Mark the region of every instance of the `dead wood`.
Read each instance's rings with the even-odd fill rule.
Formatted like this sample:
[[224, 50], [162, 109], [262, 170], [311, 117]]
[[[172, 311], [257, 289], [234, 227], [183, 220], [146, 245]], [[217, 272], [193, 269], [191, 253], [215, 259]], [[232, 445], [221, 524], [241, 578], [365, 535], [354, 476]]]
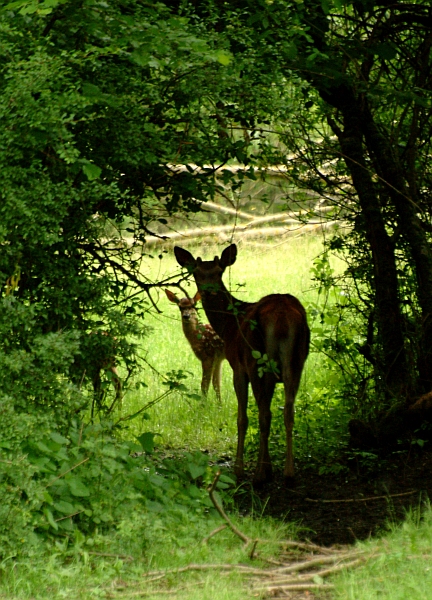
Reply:
[[202, 540], [202, 544], [207, 544], [210, 539], [215, 535], [220, 532], [226, 529], [227, 529], [228, 525], [224, 524], [214, 530]]
[[385, 495], [362, 498], [340, 499], [317, 499], [305, 498], [305, 501], [319, 503], [346, 503], [363, 502], [384, 499], [406, 496], [414, 494], [419, 492], [416, 490], [407, 492], [394, 494], [389, 494]]
[[328, 229], [343, 222], [334, 220], [326, 222], [316, 221], [312, 221], [305, 225], [297, 220], [291, 220], [291, 225], [297, 225], [290, 227], [286, 226], [274, 227], [261, 227], [254, 229], [246, 229], [232, 224], [220, 226], [198, 228], [163, 234], [163, 239], [155, 236], [146, 236], [146, 247], [167, 244], [180, 240], [183, 245], [189, 242], [192, 242], [198, 238], [225, 236], [224, 239], [232, 239], [237, 240], [246, 238], [261, 237], [272, 237], [298, 235], [302, 235], [320, 228], [324, 229]]
[[212, 483], [208, 490], [209, 495], [216, 509], [219, 514], [225, 521], [230, 529], [247, 545], [253, 541], [253, 540], [243, 533], [236, 527], [234, 525], [225, 512], [222, 507], [217, 500], [214, 493], [219, 479], [221, 474], [219, 470], [216, 474]]

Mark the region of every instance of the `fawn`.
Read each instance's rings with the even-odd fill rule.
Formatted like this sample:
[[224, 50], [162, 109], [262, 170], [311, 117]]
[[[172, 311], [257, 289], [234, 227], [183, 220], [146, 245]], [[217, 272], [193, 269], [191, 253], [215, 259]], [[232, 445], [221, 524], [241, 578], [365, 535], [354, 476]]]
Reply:
[[203, 397], [207, 396], [211, 379], [219, 403], [221, 403], [221, 383], [222, 363], [225, 358], [224, 346], [224, 342], [216, 333], [210, 325], [201, 323], [195, 306], [201, 298], [199, 291], [195, 294], [194, 298], [186, 298], [179, 299], [174, 293], [169, 290], [165, 289], [165, 293], [170, 301], [178, 305], [181, 315], [183, 332], [197, 358], [201, 361], [202, 367], [202, 373], [201, 390]]

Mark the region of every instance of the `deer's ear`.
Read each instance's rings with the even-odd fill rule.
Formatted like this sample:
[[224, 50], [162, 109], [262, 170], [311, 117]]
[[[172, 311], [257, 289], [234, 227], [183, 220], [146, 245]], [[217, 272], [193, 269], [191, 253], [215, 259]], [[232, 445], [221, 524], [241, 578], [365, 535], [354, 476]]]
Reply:
[[179, 300], [175, 294], [169, 290], [167, 289], [165, 289], [165, 291], [166, 295], [169, 300], [170, 301], [174, 303], [179, 304]]
[[193, 266], [196, 262], [192, 254], [186, 250], [180, 247], [176, 246], [174, 248], [174, 253], [177, 260], [180, 266], [184, 267]]
[[195, 304], [201, 300], [201, 295], [199, 291], [198, 290], [193, 299], [194, 304]]
[[237, 252], [237, 248], [235, 244], [231, 244], [231, 245], [224, 249], [221, 255], [220, 262], [221, 266], [225, 269], [225, 268], [234, 264], [236, 260]]

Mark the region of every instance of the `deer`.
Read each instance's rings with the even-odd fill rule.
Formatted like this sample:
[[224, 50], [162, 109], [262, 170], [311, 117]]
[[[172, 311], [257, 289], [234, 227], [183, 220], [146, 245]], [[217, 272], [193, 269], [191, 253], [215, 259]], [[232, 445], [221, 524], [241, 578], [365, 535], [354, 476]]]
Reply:
[[268, 443], [272, 415], [270, 408], [276, 383], [281, 382], [285, 391], [284, 421], [286, 432], [286, 447], [284, 475], [287, 484], [292, 482], [294, 475], [294, 462], [292, 444], [292, 437], [294, 422], [294, 402], [309, 349], [310, 335], [305, 309], [297, 298], [289, 294], [270, 294], [255, 302], [245, 302], [234, 297], [221, 280], [225, 270], [236, 262], [237, 248], [234, 243], [223, 250], [221, 256], [205, 262], [199, 257], [195, 259], [189, 251], [177, 246], [173, 249], [179, 266], [187, 269], [193, 275], [202, 300], [202, 304], [211, 326], [224, 342], [225, 355], [233, 371], [233, 382], [238, 402], [238, 414], [237, 419], [238, 439], [234, 470], [238, 478], [244, 477], [244, 446], [248, 423], [247, 409], [249, 382], [258, 407], [260, 438], [258, 458], [252, 484], [258, 487], [271, 480], [273, 475]]
[[176, 304], [180, 309], [183, 332], [191, 347], [195, 355], [201, 361], [202, 369], [201, 392], [203, 397], [206, 399], [211, 380], [216, 394], [217, 400], [221, 405], [221, 385], [222, 363], [225, 358], [223, 341], [209, 324], [202, 324], [199, 320], [196, 305], [201, 299], [200, 293], [198, 291], [193, 298], [186, 297], [179, 299], [174, 293], [165, 288], [165, 292], [169, 301]]

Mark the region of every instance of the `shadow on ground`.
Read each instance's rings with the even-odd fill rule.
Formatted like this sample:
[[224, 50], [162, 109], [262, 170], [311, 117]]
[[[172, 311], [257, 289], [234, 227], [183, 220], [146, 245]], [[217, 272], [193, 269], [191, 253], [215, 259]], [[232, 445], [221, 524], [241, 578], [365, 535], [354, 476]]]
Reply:
[[[303, 537], [321, 545], [350, 544], [358, 540], [363, 540], [384, 530], [389, 522], [396, 523], [404, 520], [410, 508], [419, 509], [432, 495], [432, 450], [392, 456], [380, 462], [380, 467], [363, 474], [360, 464], [347, 473], [320, 475], [297, 464], [295, 487], [287, 488], [284, 484], [281, 472], [276, 472], [274, 482], [253, 493], [259, 496], [261, 506], [265, 506], [264, 514], [279, 519], [298, 522], [303, 530]], [[242, 492], [237, 497], [238, 506], [243, 515], [257, 510], [257, 498], [247, 491], [250, 481], [245, 481]]]

